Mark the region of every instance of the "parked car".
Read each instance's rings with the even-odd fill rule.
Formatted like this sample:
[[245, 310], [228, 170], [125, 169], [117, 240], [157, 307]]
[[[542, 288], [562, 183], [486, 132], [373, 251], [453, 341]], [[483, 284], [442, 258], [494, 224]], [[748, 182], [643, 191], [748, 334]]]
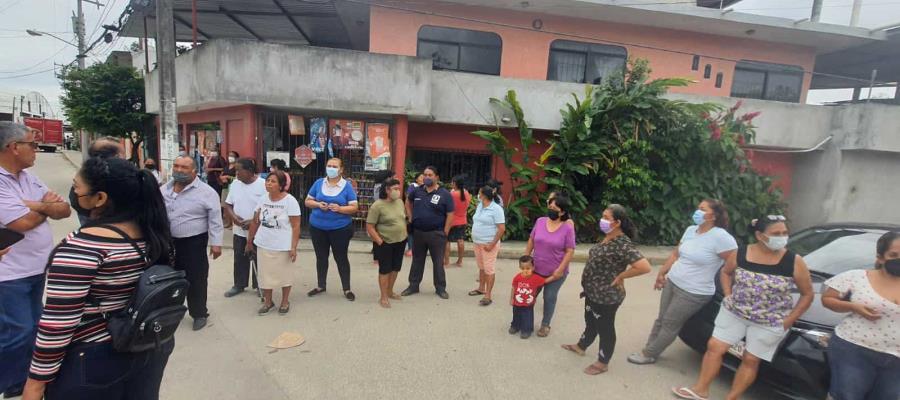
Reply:
[[[876, 240], [888, 230], [900, 231], [900, 226], [887, 224], [842, 223], [811, 227], [792, 235], [787, 247], [802, 256], [808, 265], [811, 273], [816, 296], [810, 308], [790, 330], [771, 363], [762, 362], [757, 380], [768, 383], [774, 390], [791, 399], [826, 399], [829, 385], [830, 373], [826, 349], [835, 326], [842, 320], [843, 315], [828, 310], [821, 304], [820, 295], [824, 281], [837, 274], [851, 269], [869, 269], [874, 267], [876, 259]], [[701, 353], [705, 352], [723, 296], [717, 275], [716, 281], [717, 291], [713, 299], [687, 322], [678, 335], [688, 346]], [[737, 349], [743, 348], [743, 343], [738, 343], [730, 349], [724, 360], [725, 367], [735, 371], [739, 365], [741, 354]], [[800, 295], [796, 292], [795, 299]]]

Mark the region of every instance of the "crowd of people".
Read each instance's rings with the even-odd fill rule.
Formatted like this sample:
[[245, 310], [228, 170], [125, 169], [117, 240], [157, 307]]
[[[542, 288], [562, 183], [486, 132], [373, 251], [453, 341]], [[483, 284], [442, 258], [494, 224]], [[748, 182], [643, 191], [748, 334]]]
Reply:
[[[156, 263], [170, 264], [188, 280], [187, 307], [195, 331], [206, 327], [209, 259], [221, 257], [225, 219], [232, 224], [234, 256], [233, 284], [224, 297], [234, 297], [250, 287], [261, 289], [263, 302], [257, 313], [265, 316], [275, 307], [275, 290], [281, 289], [277, 312], [288, 314], [303, 208], [310, 210], [309, 229], [316, 259], [317, 284], [307, 296], [325, 294], [330, 256], [335, 258], [345, 300], [357, 299], [350, 286], [349, 244], [354, 234], [352, 218], [359, 210], [357, 195], [339, 158], [327, 160], [325, 176], [315, 181], [301, 203], [289, 193], [289, 176], [277, 162], [265, 179], [260, 177], [254, 160], [233, 154], [206, 166], [207, 180], [199, 179], [197, 161], [187, 155], [176, 158], [168, 182], [159, 182], [151, 159], [140, 169], [125, 159], [119, 142], [106, 138], [95, 141], [74, 178], [68, 202], [27, 171], [36, 162], [34, 134], [22, 125], [0, 122], [0, 225], [25, 237], [0, 251], [0, 388], [7, 397], [22, 394], [24, 399], [157, 399], [165, 367], [174, 348], [174, 339], [144, 352], [121, 352], [112, 346], [107, 316], [126, 308], [145, 268]], [[740, 246], [728, 231], [730, 222], [725, 204], [710, 198], [698, 204], [677, 247], [659, 270], [653, 286], [661, 292], [659, 312], [643, 348], [626, 358], [639, 366], [655, 363], [687, 321], [714, 297], [717, 276], [725, 296], [695, 384], [672, 388], [675, 397], [704, 400], [729, 348], [740, 340], [747, 344], [727, 399], [737, 399], [754, 381], [761, 361], [771, 361], [781, 341], [814, 300], [812, 280], [803, 258], [786, 248], [790, 231], [784, 215], [765, 215], [748, 222], [756, 241]], [[474, 205], [464, 177], [453, 177], [451, 190], [444, 189], [438, 169], [428, 165], [406, 191], [403, 183], [388, 173], [378, 184], [365, 222], [378, 268], [379, 304], [383, 307], [420, 292], [429, 255], [436, 296], [449, 299], [445, 274], [452, 242], [457, 242], [457, 265], [463, 261], [465, 237], [472, 235], [479, 285], [468, 293], [482, 306], [493, 305], [497, 260], [507, 226], [499, 182], [493, 181], [477, 189]], [[900, 235], [890, 231], [878, 241], [876, 268], [842, 273], [824, 282], [823, 305], [845, 314], [828, 347], [832, 371], [831, 395], [837, 400], [894, 399], [900, 391], [900, 352], [897, 327], [900, 319]], [[580, 279], [584, 310], [584, 330], [576, 343], [561, 345], [566, 351], [583, 356], [594, 342], [599, 342], [596, 360], [583, 370], [588, 376], [608, 372], [616, 346], [616, 313], [626, 299], [625, 281], [652, 272], [652, 267], [636, 245], [637, 228], [625, 206], [610, 203], [603, 211], [598, 226], [604, 238], [590, 248]], [[560, 292], [567, 279], [577, 243], [570, 196], [565, 193], [548, 193], [545, 216], [536, 219], [510, 287], [510, 335], [548, 337]], [[83, 225], [54, 246], [49, 221], [67, 218], [74, 209]], [[412, 251], [407, 287], [398, 294], [394, 289], [408, 248]], [[536, 326], [534, 309], [542, 296], [541, 321]]]

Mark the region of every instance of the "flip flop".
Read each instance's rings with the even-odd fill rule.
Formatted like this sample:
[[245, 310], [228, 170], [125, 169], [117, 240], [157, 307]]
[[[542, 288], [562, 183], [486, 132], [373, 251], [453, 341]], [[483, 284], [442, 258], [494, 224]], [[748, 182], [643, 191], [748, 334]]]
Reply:
[[570, 351], [580, 356], [584, 356], [585, 355], [585, 351], [581, 349], [576, 345], [567, 344], [561, 345], [561, 347], [566, 350]]
[[681, 387], [679, 388], [672, 388], [673, 393], [678, 397], [682, 399], [693, 400], [707, 400], [707, 398], [701, 396], [696, 393], [687, 387]]
[[325, 292], [327, 290], [317, 287], [311, 290], [307, 293], [308, 297], [312, 297]]
[[598, 375], [604, 373], [608, 371], [608, 367], [599, 368], [597, 367], [593, 364], [590, 365], [584, 369], [584, 373], [590, 375]]
[[487, 306], [493, 303], [491, 299], [484, 298], [480, 300], [479, 303], [482, 306]]
[[284, 315], [288, 313], [290, 310], [290, 303], [289, 303], [285, 306], [281, 306], [278, 308], [278, 312], [280, 315]]
[[469, 292], [468, 293], [469, 296], [481, 296], [485, 294], [485, 293], [481, 291], [476, 289]]

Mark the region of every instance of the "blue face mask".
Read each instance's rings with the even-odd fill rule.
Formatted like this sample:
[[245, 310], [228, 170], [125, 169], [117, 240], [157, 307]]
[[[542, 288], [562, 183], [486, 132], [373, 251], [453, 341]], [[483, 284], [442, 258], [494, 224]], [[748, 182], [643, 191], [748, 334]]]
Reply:
[[337, 177], [338, 177], [339, 172], [339, 168], [330, 167], [326, 167], [326, 173], [327, 177], [333, 179]]
[[706, 214], [705, 212], [699, 209], [697, 210], [696, 210], [692, 216], [692, 220], [695, 225], [700, 225], [704, 223]]

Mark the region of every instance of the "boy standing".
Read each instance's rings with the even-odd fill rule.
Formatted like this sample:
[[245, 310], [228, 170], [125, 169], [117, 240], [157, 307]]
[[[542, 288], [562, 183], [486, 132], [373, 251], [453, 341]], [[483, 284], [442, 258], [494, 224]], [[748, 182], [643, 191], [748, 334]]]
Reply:
[[530, 337], [533, 331], [534, 325], [534, 310], [535, 300], [539, 290], [546, 282], [544, 278], [534, 273], [533, 257], [526, 255], [519, 258], [521, 272], [515, 276], [513, 280], [510, 300], [510, 304], [513, 308], [513, 319], [509, 330], [509, 334], [513, 335], [519, 332], [522, 339], [526, 339]]

